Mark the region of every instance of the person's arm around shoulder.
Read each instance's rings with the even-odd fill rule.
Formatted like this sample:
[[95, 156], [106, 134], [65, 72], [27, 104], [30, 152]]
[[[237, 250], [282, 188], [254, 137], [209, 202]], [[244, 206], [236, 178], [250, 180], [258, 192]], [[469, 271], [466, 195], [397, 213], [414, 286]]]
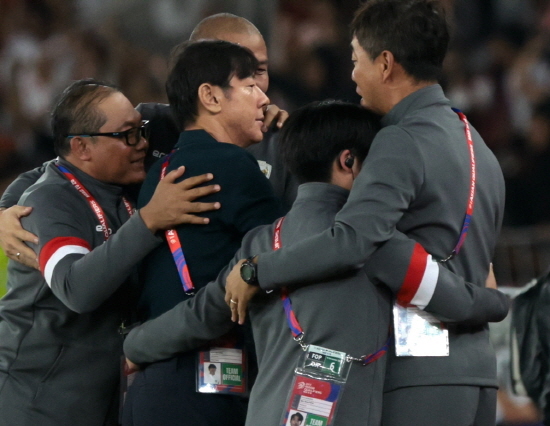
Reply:
[[38, 269], [38, 258], [34, 252], [26, 243], [38, 244], [36, 235], [24, 230], [21, 225], [21, 218], [27, 216], [32, 213], [32, 208], [16, 205], [23, 193], [43, 175], [47, 163], [41, 166], [21, 174], [10, 184], [2, 196], [0, 203], [0, 247], [11, 260], [17, 261], [27, 266]]
[[198, 291], [193, 298], [181, 302], [173, 308], [161, 315], [131, 330], [124, 342], [124, 351], [126, 358], [136, 365], [141, 365], [159, 361], [196, 348], [209, 341], [223, 335], [233, 327], [230, 318], [231, 313], [224, 301], [224, 285], [228, 267], [225, 267], [216, 279]]
[[[354, 183], [347, 202], [337, 215], [333, 226], [326, 231], [274, 252], [259, 253], [256, 259], [259, 284], [264, 291], [299, 283], [323, 280], [357, 268], [364, 263], [379, 245], [393, 237], [397, 223], [423, 186], [424, 180], [424, 158], [416, 141], [412, 139], [408, 133], [395, 126], [388, 126], [380, 131], [375, 138], [361, 170]], [[240, 267], [245, 260], [241, 260], [229, 275], [226, 286], [226, 293], [239, 302], [239, 322], [243, 321], [247, 302], [245, 298], [247, 284], [240, 278]]]
[[334, 226], [321, 233], [276, 251], [260, 254], [258, 258], [258, 274], [261, 286], [265, 291], [302, 282], [311, 282], [337, 276], [344, 272], [355, 269], [369, 258], [378, 246], [392, 237], [399, 221], [412, 202], [418, 195], [424, 185], [425, 171], [425, 159], [417, 142], [405, 131], [395, 126], [388, 126], [380, 131], [375, 138], [360, 172], [355, 180], [347, 202], [336, 216]]
[[[219, 208], [218, 203], [192, 203], [194, 198], [210, 193], [212, 187], [188, 188], [211, 179], [209, 176], [198, 176], [175, 184], [174, 181], [183, 174], [184, 168], [169, 173], [164, 180], [160, 182], [150, 202], [127, 221], [103, 244], [93, 247], [95, 225], [91, 228], [88, 215], [75, 215], [74, 208], [65, 203], [51, 203], [51, 196], [44, 191], [36, 191], [31, 200], [37, 210], [35, 215], [28, 218], [32, 230], [38, 233], [41, 245], [38, 250], [41, 270], [53, 293], [70, 309], [78, 313], [91, 312], [106, 300], [127, 278], [137, 263], [162, 242], [155, 232], [184, 223], [206, 224], [205, 219], [190, 215], [188, 211], [199, 212]], [[74, 191], [74, 198], [71, 205], [83, 205], [80, 195]], [[43, 206], [49, 204], [46, 213]], [[72, 196], [73, 192], [66, 194], [66, 197]]]
[[237, 304], [225, 303], [225, 282], [230, 270], [238, 261], [242, 257], [248, 256], [258, 245], [265, 244], [264, 237], [272, 234], [271, 224], [264, 227], [258, 227], [247, 233], [243, 239], [242, 245], [228, 265], [221, 270], [216, 279], [198, 291], [194, 297], [181, 302], [172, 309], [157, 317], [133, 329], [128, 335], [124, 343], [124, 351], [131, 368], [141, 365], [172, 357], [180, 353], [195, 349], [205, 343], [223, 335], [235, 325], [230, 321], [232, 312], [237, 308]]
[[496, 282], [491, 266], [487, 265], [489, 272], [485, 287], [468, 282], [461, 277], [447, 269], [444, 265], [435, 261], [429, 253], [418, 243], [397, 231], [394, 237], [378, 248], [364, 266], [371, 282], [387, 285], [396, 296], [397, 301], [402, 304], [412, 304], [432, 314], [442, 321], [473, 325], [482, 325], [488, 322], [498, 322], [506, 317], [509, 307], [509, 300], [507, 296], [496, 289]]

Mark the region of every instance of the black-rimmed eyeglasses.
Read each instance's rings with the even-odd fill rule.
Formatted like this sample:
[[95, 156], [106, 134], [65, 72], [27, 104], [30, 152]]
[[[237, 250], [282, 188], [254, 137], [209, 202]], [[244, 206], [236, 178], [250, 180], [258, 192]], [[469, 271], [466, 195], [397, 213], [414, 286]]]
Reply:
[[129, 130], [118, 132], [95, 133], [79, 134], [68, 134], [64, 136], [68, 138], [73, 137], [88, 137], [103, 136], [116, 138], [120, 139], [124, 138], [125, 141], [128, 146], [134, 146], [138, 144], [142, 138], [148, 139], [148, 120], [142, 120], [141, 126], [128, 129]]

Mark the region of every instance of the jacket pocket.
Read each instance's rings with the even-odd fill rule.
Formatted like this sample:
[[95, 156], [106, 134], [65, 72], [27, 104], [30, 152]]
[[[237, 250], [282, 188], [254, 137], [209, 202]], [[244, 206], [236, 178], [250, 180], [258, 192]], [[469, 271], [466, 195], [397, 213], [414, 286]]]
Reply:
[[36, 391], [33, 400], [37, 397], [41, 390], [44, 383], [48, 381], [55, 373], [58, 369], [61, 363], [66, 350], [65, 346], [60, 346], [58, 353], [53, 362], [49, 368], [40, 380]]

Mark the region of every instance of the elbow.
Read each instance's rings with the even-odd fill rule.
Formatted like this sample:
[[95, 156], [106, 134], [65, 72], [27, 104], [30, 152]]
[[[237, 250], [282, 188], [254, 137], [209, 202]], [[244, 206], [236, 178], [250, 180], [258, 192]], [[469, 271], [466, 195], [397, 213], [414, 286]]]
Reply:
[[103, 301], [98, 298], [94, 293], [82, 291], [81, 288], [78, 292], [74, 286], [69, 285], [67, 280], [61, 283], [53, 281], [51, 287], [52, 292], [68, 309], [78, 314], [85, 314], [90, 313], [97, 309]]
[[85, 314], [90, 313], [97, 309], [98, 306], [87, 301], [79, 300], [72, 300], [68, 299], [63, 302], [67, 308], [74, 312], [78, 314]]
[[84, 297], [83, 295], [79, 295], [73, 294], [69, 292], [64, 292], [60, 294], [59, 292], [53, 291], [55, 296], [70, 310], [78, 314], [85, 314], [90, 313], [97, 309], [101, 303], [99, 303], [92, 299], [88, 297]]

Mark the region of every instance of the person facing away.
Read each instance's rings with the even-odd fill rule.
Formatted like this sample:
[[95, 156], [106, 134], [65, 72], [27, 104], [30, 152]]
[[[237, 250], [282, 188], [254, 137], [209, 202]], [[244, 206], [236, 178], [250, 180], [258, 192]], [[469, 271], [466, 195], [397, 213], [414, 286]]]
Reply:
[[[267, 48], [262, 35], [252, 23], [244, 18], [227, 13], [220, 13], [206, 18], [197, 24], [190, 37], [190, 41], [197, 41], [203, 39], [215, 39], [229, 41], [248, 48], [252, 51], [258, 61], [258, 67], [255, 73], [255, 77], [258, 87], [266, 93], [269, 86], [269, 64]], [[24, 243], [24, 241], [32, 242], [37, 237], [21, 229], [19, 218], [30, 214], [31, 209], [15, 205], [23, 192], [41, 176], [44, 170], [43, 166], [20, 175], [6, 190], [0, 201], [0, 246], [10, 259], [22, 262], [30, 266], [38, 267], [36, 256]], [[297, 184], [279, 158], [277, 147], [277, 130], [288, 116], [287, 112], [272, 104], [266, 106], [264, 113], [264, 140], [260, 143], [252, 145], [246, 149], [257, 159], [261, 169], [272, 185], [276, 195], [281, 201], [286, 212], [296, 196]], [[149, 120], [149, 147], [145, 159], [145, 171], [158, 159], [171, 152], [179, 137], [179, 129], [167, 104], [141, 103], [136, 108], [144, 120]], [[191, 203], [190, 213], [202, 212], [206, 207], [197, 203]], [[139, 191], [139, 184], [132, 188], [136, 196]]]
[[[250, 50], [229, 42], [211, 41], [185, 42], [180, 47], [166, 85], [167, 93], [174, 117], [183, 130], [171, 156], [162, 158], [150, 168], [140, 193], [138, 205], [146, 204], [164, 169], [170, 171], [184, 165], [187, 177], [211, 172], [215, 178], [211, 181], [224, 189], [214, 196], [222, 207], [209, 215], [208, 227], [175, 227], [194, 288], [199, 289], [215, 278], [224, 265], [232, 258], [246, 232], [259, 225], [271, 222], [281, 214], [281, 208], [268, 181], [258, 167], [256, 159], [243, 149], [262, 140], [263, 110], [270, 101], [256, 83], [255, 78], [258, 62]], [[223, 421], [228, 425], [243, 425], [246, 411], [246, 401], [238, 396], [205, 394], [196, 392], [197, 352], [191, 351], [149, 366], [143, 372], [139, 372], [128, 392], [124, 410], [123, 425], [189, 425], [193, 424], [216, 425]], [[141, 273], [143, 287], [138, 309], [141, 321], [155, 318], [190, 296], [184, 287], [169, 246], [166, 242], [145, 259]], [[203, 201], [215, 201], [206, 196]]]
[[[40, 260], [40, 270], [12, 261], [8, 265], [8, 292], [0, 301], [0, 425], [117, 425], [118, 397], [122, 339], [118, 328], [129, 319], [137, 285], [136, 264], [162, 242], [155, 232], [183, 222], [181, 186], [173, 183], [175, 178], [181, 176], [181, 170], [173, 172], [159, 186], [148, 204], [136, 211], [124, 191], [125, 186], [141, 182], [145, 178], [144, 159], [148, 143], [144, 137], [145, 123], [126, 97], [114, 86], [94, 80], [79, 80], [65, 88], [53, 110], [52, 125], [58, 159], [47, 166], [42, 179], [25, 191], [18, 203], [34, 208], [36, 214], [23, 219], [24, 229], [37, 235], [40, 243], [30, 245]], [[195, 183], [206, 181], [200, 178]]]
[[[432, 285], [452, 271], [476, 285], [482, 285], [486, 277], [502, 221], [504, 201], [504, 182], [498, 162], [481, 137], [464, 117], [454, 112], [437, 81], [450, 38], [444, 12], [439, 2], [431, 0], [371, 0], [360, 7], [352, 23], [353, 79], [362, 98], [361, 105], [383, 116], [382, 129], [376, 136], [361, 172], [356, 180], [346, 204], [338, 214], [333, 225], [323, 232], [277, 251], [261, 253], [254, 261], [259, 286], [265, 290], [334, 275], [362, 264], [398, 230], [420, 243], [411, 248], [408, 262], [387, 262], [369, 270], [369, 275], [381, 274], [381, 281], [392, 287], [404, 306], [425, 290], [436, 288]], [[452, 325], [448, 328], [449, 356], [398, 356], [391, 350], [386, 386], [383, 423], [389, 425], [487, 425], [494, 424], [496, 397], [496, 364], [486, 325]], [[250, 289], [239, 273], [242, 260], [228, 277], [226, 301], [233, 300], [238, 304], [237, 312], [242, 322]], [[449, 299], [446, 304], [453, 310], [453, 300]]]
[[[379, 125], [376, 115], [356, 105], [331, 101], [311, 104], [293, 112], [283, 127], [279, 144], [284, 162], [301, 184], [296, 201], [280, 227], [280, 241], [283, 247], [312, 235], [331, 225], [337, 212], [345, 203], [350, 189], [360, 170]], [[339, 275], [332, 280], [324, 279], [294, 287], [290, 295], [295, 314], [304, 332], [303, 343], [318, 345], [350, 354], [355, 358], [377, 352], [388, 341], [391, 303], [389, 288], [368, 281], [368, 269], [408, 252], [401, 246], [412, 247], [414, 242], [401, 235], [395, 237], [376, 253], [364, 268]], [[271, 225], [255, 228], [244, 237], [241, 248], [227, 267], [192, 299], [183, 302], [164, 314], [132, 330], [125, 341], [124, 351], [128, 359], [137, 364], [146, 364], [195, 348], [205, 341], [216, 337], [232, 328], [231, 312], [225, 302], [224, 284], [228, 273], [240, 258], [274, 248], [275, 231], [281, 224], [279, 220]], [[291, 336], [278, 290], [271, 293], [258, 293], [250, 305], [250, 316], [260, 371], [251, 392], [246, 424], [280, 425], [296, 362], [302, 349]], [[507, 310], [506, 297], [497, 291], [462, 282], [441, 279], [433, 299], [429, 305], [436, 312], [446, 312], [450, 321], [482, 323], [503, 319]], [[386, 357], [366, 366], [353, 362], [337, 416], [337, 425], [380, 424]], [[451, 313], [446, 302], [451, 293], [457, 308]]]

